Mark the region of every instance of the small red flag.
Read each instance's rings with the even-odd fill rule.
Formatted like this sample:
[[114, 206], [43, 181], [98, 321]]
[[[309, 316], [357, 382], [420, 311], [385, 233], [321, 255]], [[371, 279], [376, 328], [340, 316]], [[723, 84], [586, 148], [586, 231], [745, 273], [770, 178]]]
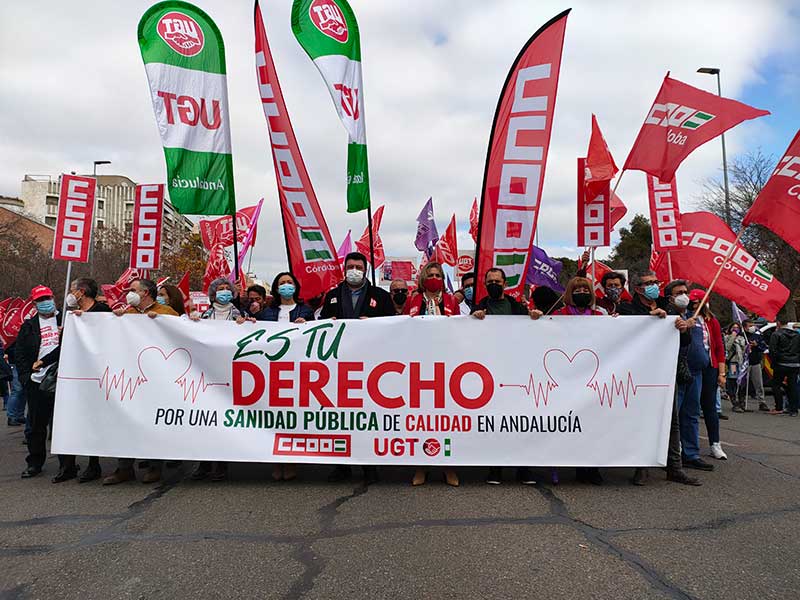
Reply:
[[800, 253], [800, 131], [798, 131], [773, 173], [746, 214], [743, 220], [743, 227], [753, 223], [761, 224], [774, 232]]
[[182, 294], [184, 307], [186, 313], [189, 314], [190, 310], [190, 292], [189, 273], [187, 270], [177, 286], [181, 293]]
[[585, 185], [587, 189], [585, 201], [590, 202], [603, 192], [604, 184], [612, 179], [618, 170], [597, 122], [596, 115], [592, 114], [592, 129], [587, 156], [585, 160]]
[[473, 204], [470, 213], [469, 217], [470, 229], [470, 234], [474, 242], [477, 243], [478, 226], [479, 212], [477, 198], [474, 198]]
[[[379, 234], [384, 208], [382, 204], [373, 215], [372, 222], [373, 239], [374, 249], [375, 269], [379, 268], [385, 261], [385, 255], [383, 245]], [[368, 260], [370, 259], [369, 228], [367, 227], [359, 240], [355, 243], [357, 250], [366, 256]]]
[[612, 230], [620, 220], [624, 217], [628, 210], [626, 206], [622, 201], [617, 194], [612, 192], [610, 204], [610, 221]]
[[457, 236], [455, 214], [454, 214], [444, 234], [438, 241], [433, 254], [434, 260], [441, 263], [455, 267], [458, 259]]
[[679, 165], [696, 148], [744, 121], [771, 114], [767, 111], [762, 110], [704, 91], [671, 78], [668, 72], [624, 165], [625, 170], [641, 170], [668, 182], [672, 180]]

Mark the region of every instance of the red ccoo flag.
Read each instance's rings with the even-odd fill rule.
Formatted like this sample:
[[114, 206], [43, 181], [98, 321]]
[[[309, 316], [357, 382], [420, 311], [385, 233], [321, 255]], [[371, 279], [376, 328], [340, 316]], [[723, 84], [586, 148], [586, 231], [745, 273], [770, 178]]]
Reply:
[[433, 258], [438, 262], [455, 267], [457, 264], [458, 258], [457, 237], [455, 215], [453, 215], [449, 224], [444, 234], [439, 240], [434, 250]]
[[739, 102], [712, 94], [670, 78], [668, 72], [624, 165], [625, 170], [641, 170], [667, 182], [672, 180], [679, 165], [696, 148], [744, 121], [771, 114], [767, 111], [758, 109]]
[[605, 183], [611, 180], [619, 170], [615, 163], [597, 122], [596, 116], [592, 113], [592, 129], [585, 165], [585, 184], [587, 191], [585, 202], [591, 202], [604, 191]]
[[[383, 265], [385, 258], [384, 248], [379, 233], [384, 208], [384, 204], [375, 211], [372, 221], [372, 226], [374, 246], [374, 258], [375, 262], [374, 267], [376, 269]], [[368, 261], [370, 257], [369, 244], [369, 228], [367, 227], [359, 240], [355, 242], [356, 249], [367, 257]]]
[[616, 225], [626, 214], [628, 210], [626, 206], [622, 201], [617, 194], [612, 192], [611, 194], [610, 207], [610, 222], [612, 231]]
[[743, 220], [743, 228], [752, 223], [763, 225], [773, 231], [795, 249], [800, 252], [800, 131], [798, 131], [773, 173], [746, 214]]
[[[727, 298], [760, 314], [772, 321], [789, 298], [789, 290], [779, 281], [743, 247], [737, 243], [730, 259], [725, 261], [732, 244], [736, 239], [736, 235], [721, 219], [708, 212], [681, 213], [683, 246], [669, 253], [674, 277], [688, 279], [708, 288], [722, 263], [726, 263], [713, 290]], [[662, 253], [654, 270], [662, 277], [666, 270], [667, 253]]]

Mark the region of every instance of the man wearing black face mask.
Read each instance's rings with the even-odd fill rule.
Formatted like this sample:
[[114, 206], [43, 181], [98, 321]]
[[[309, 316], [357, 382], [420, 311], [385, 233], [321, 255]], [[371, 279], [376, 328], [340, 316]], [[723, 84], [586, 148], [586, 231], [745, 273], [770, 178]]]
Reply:
[[406, 281], [402, 279], [394, 279], [391, 283], [389, 289], [395, 309], [397, 315], [403, 314], [404, 307], [408, 298], [408, 287]]
[[488, 296], [483, 298], [478, 304], [473, 307], [472, 315], [481, 320], [487, 315], [527, 315], [536, 320], [543, 314], [538, 310], [529, 310], [526, 306], [505, 294], [506, 275], [501, 268], [492, 268], [487, 271], [484, 282]]

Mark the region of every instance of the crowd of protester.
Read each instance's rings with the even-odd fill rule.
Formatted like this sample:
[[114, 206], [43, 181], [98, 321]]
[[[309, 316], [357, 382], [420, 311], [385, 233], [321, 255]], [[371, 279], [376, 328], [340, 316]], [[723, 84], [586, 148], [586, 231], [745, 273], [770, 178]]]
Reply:
[[[197, 320], [305, 322], [320, 319], [359, 319], [398, 316], [453, 316], [470, 314], [477, 319], [500, 316], [539, 319], [546, 315], [577, 316], [619, 315], [674, 319], [680, 341], [666, 471], [667, 480], [688, 485], [702, 485], [685, 470], [713, 471], [714, 465], [701, 457], [700, 419], [702, 415], [709, 446], [708, 455], [717, 460], [727, 460], [720, 438], [723, 398], [730, 400], [733, 412], [745, 412], [750, 389], [760, 411], [795, 417], [798, 413], [798, 375], [800, 371], [800, 334], [780, 317], [767, 342], [753, 319], [732, 324], [724, 330], [706, 302], [698, 313], [705, 291], [691, 288], [686, 280], [663, 282], [651, 271], [634, 275], [629, 299], [623, 300], [627, 277], [620, 272], [608, 272], [601, 278], [602, 295], [596, 294], [592, 283], [582, 271], [568, 282], [562, 295], [544, 286], [533, 289], [524, 303], [505, 294], [506, 275], [501, 268], [489, 269], [482, 278], [487, 295], [474, 303], [476, 273], [464, 274], [460, 288], [452, 294], [445, 289], [445, 272], [438, 262], [430, 262], [422, 268], [413, 291], [401, 278], [391, 282], [388, 292], [368, 281], [366, 257], [357, 252], [349, 254], [344, 261], [345, 280], [324, 296], [305, 304], [299, 283], [290, 271], [277, 274], [269, 291], [259, 284], [240, 290], [227, 279], [217, 279], [208, 286], [209, 308], [200, 314], [186, 305], [178, 287], [141, 278], [132, 282], [126, 297], [127, 307], [113, 311], [118, 317], [142, 313], [152, 318], [175, 317]], [[24, 322], [14, 343], [0, 352], [0, 389], [9, 427], [23, 427], [28, 452], [23, 479], [41, 475], [47, 455], [47, 439], [53, 416], [62, 319], [51, 289], [41, 284], [30, 292], [38, 313]], [[136, 480], [135, 458], [118, 457], [116, 469], [103, 479], [99, 457], [88, 457], [88, 466], [81, 472], [74, 456], [61, 456], [53, 484], [75, 479], [82, 483], [100, 479], [105, 486]], [[113, 312], [98, 294], [97, 282], [83, 278], [72, 281], [65, 304], [77, 317], [90, 312]], [[223, 481], [229, 474], [225, 461], [199, 462], [189, 476], [194, 480]], [[762, 372], [765, 354], [769, 355], [772, 368], [771, 384], [775, 405], [771, 410], [766, 402]], [[576, 468], [576, 481], [597, 485], [604, 483], [600, 468]], [[154, 483], [161, 479], [164, 461], [148, 459], [142, 483]], [[275, 464], [271, 475], [275, 481], [295, 479], [297, 472], [293, 464]], [[329, 475], [329, 482], [343, 481], [353, 476], [350, 465], [337, 465]], [[531, 468], [517, 467], [516, 480], [525, 485], [536, 484]], [[503, 482], [503, 468], [491, 466], [485, 482], [496, 486]], [[447, 485], [459, 486], [459, 476], [452, 467], [445, 467], [442, 474]], [[379, 478], [377, 466], [362, 466], [365, 483], [375, 483]], [[650, 474], [647, 468], [638, 468], [630, 482], [645, 486]], [[411, 485], [424, 485], [429, 474], [421, 467], [415, 470]], [[558, 468], [549, 470], [552, 483], [559, 482]]]

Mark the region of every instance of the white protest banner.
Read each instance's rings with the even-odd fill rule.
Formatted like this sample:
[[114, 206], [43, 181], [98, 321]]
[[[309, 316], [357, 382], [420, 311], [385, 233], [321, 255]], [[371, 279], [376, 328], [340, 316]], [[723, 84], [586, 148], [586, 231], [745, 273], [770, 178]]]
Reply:
[[164, 184], [141, 184], [136, 186], [130, 260], [130, 269], [158, 269], [160, 265], [160, 256], [164, 206]]
[[[59, 365], [52, 453], [165, 459], [411, 465], [664, 466], [666, 459], [678, 349], [678, 333], [672, 320], [643, 317], [554, 317], [535, 321], [520, 317], [393, 317], [365, 320], [318, 321], [301, 324], [256, 322], [242, 324], [135, 315], [68, 315]], [[97, 342], [101, 339], [125, 339], [113, 352]]]

